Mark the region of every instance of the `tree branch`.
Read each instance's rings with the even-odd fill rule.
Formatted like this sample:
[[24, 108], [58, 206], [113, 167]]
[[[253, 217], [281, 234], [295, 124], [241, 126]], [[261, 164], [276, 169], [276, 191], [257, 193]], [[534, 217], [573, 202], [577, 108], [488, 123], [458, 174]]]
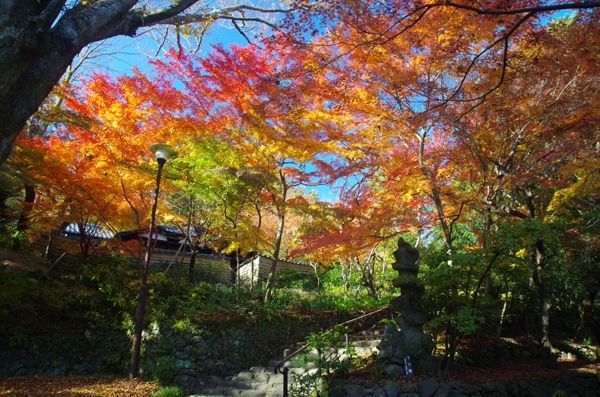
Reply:
[[167, 7], [148, 13], [142, 9], [138, 8], [133, 9], [130, 13], [131, 16], [135, 17], [142, 16], [142, 21], [141, 19], [142, 24], [135, 27], [149, 26], [174, 16], [185, 11], [196, 3], [200, 0], [180, 0]]
[[514, 9], [501, 10], [487, 9], [448, 1], [436, 4], [428, 5], [432, 7], [447, 6], [472, 11], [482, 15], [511, 15], [527, 13], [536, 13], [554, 11], [573, 9], [588, 9], [600, 7], [600, 1], [591, 1], [575, 2], [562, 4], [544, 5]]
[[508, 60], [509, 40], [512, 35], [524, 22], [535, 14], [531, 12], [522, 17], [506, 34], [489, 45], [472, 59], [460, 82], [452, 94], [446, 99], [441, 102], [442, 105], [451, 101], [453, 101], [456, 96], [460, 92], [470, 73], [474, 68], [478, 60], [498, 44], [502, 42], [504, 43], [503, 47], [502, 64], [501, 74], [497, 83], [490, 89], [476, 97], [459, 100], [462, 102], [470, 102], [484, 99], [491, 93], [498, 89], [504, 82], [506, 74], [506, 69], [508, 65]]
[[274, 8], [264, 8], [247, 5], [239, 5], [203, 13], [181, 14], [184, 11], [199, 0], [188, 0], [184, 2], [187, 6], [182, 10], [177, 11], [174, 7], [170, 7], [148, 14], [141, 14], [139, 9], [132, 10], [132, 18], [141, 18], [136, 25], [135, 29], [144, 26], [150, 26], [160, 24], [186, 24], [204, 22], [220, 19], [230, 19], [250, 21], [251, 20], [267, 24], [272, 27], [272, 25], [261, 19], [255, 17], [249, 18], [243, 17], [235, 17], [234, 14], [249, 11], [266, 14], [287, 13], [294, 9]]

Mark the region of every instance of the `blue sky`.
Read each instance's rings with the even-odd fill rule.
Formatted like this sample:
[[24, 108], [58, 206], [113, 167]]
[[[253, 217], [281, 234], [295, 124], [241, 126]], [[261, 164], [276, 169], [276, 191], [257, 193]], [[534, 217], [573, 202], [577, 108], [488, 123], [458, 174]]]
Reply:
[[[102, 48], [98, 52], [102, 54], [88, 63], [88, 68], [102, 70], [117, 74], [125, 74], [130, 72], [132, 68], [136, 67], [142, 70], [149, 69], [148, 62], [155, 57], [160, 57], [162, 52], [166, 51], [174, 44], [173, 40], [165, 43], [161, 51], [158, 40], [160, 36], [159, 29], [154, 29], [143, 33], [136, 37], [119, 36], [108, 40], [102, 44]], [[219, 44], [227, 46], [233, 43], [239, 44], [243, 44], [247, 43], [239, 33], [233, 29], [222, 26], [216, 25], [209, 29], [202, 42], [199, 53], [206, 54], [210, 51], [212, 44]]]

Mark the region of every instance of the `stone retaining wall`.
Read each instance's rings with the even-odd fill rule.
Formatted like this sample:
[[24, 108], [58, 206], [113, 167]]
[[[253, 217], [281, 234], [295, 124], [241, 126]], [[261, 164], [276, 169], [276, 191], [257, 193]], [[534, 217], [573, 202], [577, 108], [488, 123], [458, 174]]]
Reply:
[[64, 375], [84, 375], [125, 372], [123, 365], [126, 362], [131, 341], [125, 332], [117, 330], [82, 330], [67, 329], [50, 333], [42, 333], [38, 332], [29, 334], [24, 333], [0, 334], [0, 377], [39, 375], [59, 376]]
[[434, 379], [427, 379], [419, 383], [408, 385], [392, 382], [388, 382], [381, 386], [367, 386], [349, 383], [340, 385], [331, 389], [328, 397], [567, 397], [595, 397], [600, 396], [600, 381], [597, 374], [573, 374], [558, 378], [536, 378], [510, 383], [502, 383], [498, 382], [465, 384], [459, 382], [439, 383]]
[[[332, 312], [317, 313], [281, 313], [266, 319], [249, 319], [240, 315], [222, 316], [218, 318], [208, 318], [199, 326], [189, 329], [156, 325], [145, 330], [144, 351], [142, 361], [142, 371], [148, 376], [162, 357], [175, 358], [173, 371], [190, 370], [206, 375], [230, 375], [255, 365], [266, 364], [269, 360], [282, 354], [284, 349], [292, 343], [303, 340], [308, 333], [320, 330], [349, 319], [351, 314]], [[50, 333], [25, 334], [27, 333], [0, 334], [0, 376], [51, 375], [86, 375], [103, 373], [126, 374], [131, 343], [125, 331], [121, 330], [81, 329], [83, 330], [67, 329]]]
[[156, 333], [148, 336], [145, 343], [146, 351], [143, 360], [143, 366], [151, 372], [154, 364], [162, 357], [174, 357], [178, 373], [192, 371], [207, 376], [221, 376], [230, 375], [257, 365], [267, 365], [271, 359], [282, 357], [284, 349], [299, 341], [303, 341], [308, 334], [328, 328], [351, 318], [350, 314], [330, 311], [303, 315], [296, 313], [281, 313], [268, 319], [254, 320], [241, 317], [227, 320], [207, 319], [202, 328], [197, 330], [168, 328], [158, 329]]

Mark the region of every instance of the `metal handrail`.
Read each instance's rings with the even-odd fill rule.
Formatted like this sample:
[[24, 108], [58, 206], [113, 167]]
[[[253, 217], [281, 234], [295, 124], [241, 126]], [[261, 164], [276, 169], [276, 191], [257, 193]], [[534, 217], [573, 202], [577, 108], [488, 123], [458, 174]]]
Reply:
[[[288, 381], [289, 371], [288, 367], [284, 367], [283, 365], [292, 358], [296, 356], [307, 349], [312, 343], [306, 343], [296, 350], [279, 361], [274, 365], [274, 373], [281, 373], [283, 376], [283, 397], [288, 397]], [[338, 326], [344, 326], [363, 319], [372, 315], [377, 314], [390, 309], [390, 307], [386, 306], [360, 316], [346, 321], [337, 325]]]

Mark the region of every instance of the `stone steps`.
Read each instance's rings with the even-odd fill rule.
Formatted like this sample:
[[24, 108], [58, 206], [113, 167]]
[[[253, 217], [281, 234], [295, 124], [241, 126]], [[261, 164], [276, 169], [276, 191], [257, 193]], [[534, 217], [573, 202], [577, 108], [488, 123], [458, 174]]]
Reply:
[[[383, 325], [376, 324], [367, 329], [359, 331], [354, 333], [348, 334], [346, 342], [351, 344], [356, 350], [358, 355], [362, 357], [372, 354], [377, 348], [377, 346], [383, 337]], [[277, 361], [303, 347], [305, 343], [296, 343], [285, 350], [283, 355], [280, 359], [272, 361], [274, 363]], [[316, 351], [311, 352], [307, 351], [307, 353], [316, 354]]]
[[[281, 360], [272, 360], [272, 366], [266, 367], [254, 367], [230, 377], [222, 379], [212, 377], [209, 385], [198, 382], [192, 389], [193, 394], [187, 397], [231, 396], [242, 397], [283, 397], [283, 374], [274, 372], [274, 365]], [[348, 336], [348, 341], [355, 349], [358, 356], [367, 356], [373, 353], [381, 339], [382, 333], [379, 327], [375, 326]], [[282, 365], [288, 369], [288, 388], [295, 378], [317, 371], [310, 362], [300, 367], [295, 366], [292, 361], [287, 361]], [[296, 346], [286, 350], [286, 355], [296, 350], [301, 346]], [[338, 352], [344, 354], [345, 348]], [[316, 354], [316, 351], [307, 353]]]
[[[198, 394], [189, 395], [189, 397], [226, 396], [257, 397], [278, 397], [283, 396], [283, 375], [279, 373], [275, 373], [273, 367], [254, 367], [249, 370], [241, 372], [234, 376], [218, 381], [213, 385], [203, 390]], [[289, 383], [293, 381], [295, 377], [301, 376], [312, 370], [309, 368], [302, 368], [290, 367], [288, 375]]]

